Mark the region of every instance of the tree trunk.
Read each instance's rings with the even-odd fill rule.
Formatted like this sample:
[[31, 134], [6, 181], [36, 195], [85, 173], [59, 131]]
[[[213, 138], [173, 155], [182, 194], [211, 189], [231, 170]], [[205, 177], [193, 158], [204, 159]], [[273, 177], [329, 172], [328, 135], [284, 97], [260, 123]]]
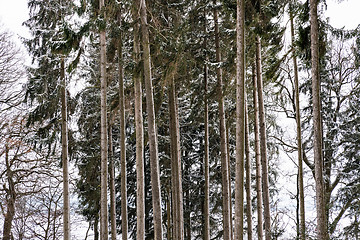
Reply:
[[247, 206], [246, 210], [247, 220], [247, 226], [248, 240], [252, 240], [252, 219], [251, 188], [251, 166], [250, 151], [249, 132], [248, 111], [246, 93], [245, 96], [245, 149], [246, 163], [245, 161], [246, 179], [245, 185], [246, 193], [246, 200]]
[[322, 240], [328, 239], [325, 210], [326, 208], [324, 200], [324, 192], [323, 169], [322, 144], [321, 114], [320, 86], [319, 63], [319, 35], [318, 30], [317, 7], [317, 0], [310, 0], [310, 13], [311, 35], [311, 43], [312, 83], [312, 93], [313, 113], [314, 135], [314, 153], [315, 175], [316, 195], [317, 217], [317, 239]]
[[292, 4], [290, 4], [290, 17], [291, 35], [291, 39], [293, 46], [293, 54], [292, 59], [293, 57], [294, 73], [295, 97], [296, 114], [297, 134], [298, 156], [298, 175], [299, 193], [300, 215], [300, 236], [301, 240], [305, 240], [306, 233], [305, 222], [305, 214], [304, 191], [303, 175], [302, 154], [302, 142], [301, 123], [299, 95], [299, 88], [298, 71], [297, 62], [294, 45], [295, 44], [294, 21], [292, 9]]
[[[126, 157], [126, 137], [125, 130], [126, 126], [125, 117], [125, 109], [124, 88], [124, 84], [122, 54], [122, 35], [120, 31], [119, 41], [118, 44], [119, 78], [119, 93], [120, 115], [120, 150], [121, 156], [120, 154], [121, 184], [121, 208], [122, 230], [122, 240], [128, 240], [128, 228], [127, 205], [127, 180]], [[119, 22], [121, 26], [121, 14], [120, 12]]]
[[113, 122], [110, 122], [109, 127], [108, 139], [109, 143], [109, 159], [110, 163], [109, 170], [109, 175], [110, 195], [110, 212], [111, 232], [111, 238], [112, 240], [116, 240], [116, 203], [115, 182], [115, 171], [114, 162], [113, 145], [112, 140], [113, 142], [112, 134], [112, 130]]
[[233, 208], [232, 199], [231, 182], [232, 178], [231, 177], [231, 165], [230, 160], [231, 162], [230, 153], [230, 146], [229, 139], [230, 137], [229, 120], [227, 125], [226, 123], [226, 139], [227, 155], [228, 169], [229, 185], [228, 183], [229, 191], [229, 203], [230, 213], [229, 211], [230, 219], [230, 235], [231, 239], [234, 239], [233, 222], [233, 211], [232, 213]]
[[[101, 188], [100, 211], [100, 240], [108, 240], [108, 220], [107, 197], [107, 189], [108, 167], [107, 163], [108, 161], [107, 157], [108, 152], [107, 129], [107, 102], [106, 104], [107, 95], [106, 97], [107, 91], [106, 68], [106, 36], [105, 29], [100, 29], [100, 64], [101, 98]], [[104, 7], [104, 0], [100, 0], [100, 12]]]
[[154, 106], [153, 91], [152, 80], [151, 67], [149, 34], [147, 20], [146, 5], [145, 0], [140, 0], [140, 14], [142, 35], [143, 51], [144, 72], [145, 80], [146, 98], [146, 102], [148, 118], [148, 134], [149, 138], [150, 158], [151, 175], [152, 193], [153, 210], [154, 228], [154, 240], [162, 240], [162, 220], [161, 199], [159, 170], [158, 153], [157, 132], [156, 127]]
[[271, 240], [271, 227], [270, 204], [269, 189], [268, 168], [267, 151], [266, 134], [265, 113], [263, 95], [262, 67], [261, 62], [262, 61], [261, 56], [261, 40], [259, 36], [257, 36], [256, 43], [256, 56], [257, 78], [258, 102], [259, 107], [260, 139], [261, 156], [262, 174], [262, 188], [264, 209], [265, 235], [265, 240]]
[[98, 228], [99, 220], [97, 216], [94, 221], [94, 240], [99, 240], [99, 233]]
[[61, 131], [62, 155], [63, 179], [63, 201], [64, 207], [63, 218], [63, 222], [64, 240], [71, 240], [70, 229], [70, 211], [69, 188], [69, 182], [68, 159], [68, 136], [67, 113], [67, 106], [66, 85], [64, 59], [62, 56], [61, 61], [61, 115], [62, 117], [61, 122], [62, 126]]
[[145, 240], [145, 187], [144, 164], [144, 141], [143, 126], [142, 103], [142, 95], [141, 76], [137, 70], [140, 64], [140, 27], [138, 19], [139, 19], [138, 11], [136, 11], [138, 4], [136, 0], [136, 7], [132, 9], [132, 13], [134, 21], [134, 41], [133, 45], [134, 49], [134, 61], [136, 65], [133, 76], [134, 80], [135, 106], [135, 117], [136, 139], [136, 162], [137, 184], [136, 210], [137, 222], [137, 231], [136, 240]]
[[9, 149], [7, 143], [5, 145], [5, 152], [6, 172], [8, 184], [8, 189], [6, 189], [5, 188], [7, 197], [6, 202], [6, 212], [4, 220], [3, 231], [3, 240], [11, 240], [12, 235], [11, 232], [12, 222], [15, 215], [15, 203], [16, 199], [15, 184], [13, 180], [13, 172], [10, 167], [9, 153]]
[[209, 118], [208, 113], [209, 115], [208, 104], [208, 69], [207, 64], [208, 58], [206, 54], [207, 48], [207, 40], [206, 36], [207, 30], [206, 11], [204, 11], [204, 36], [205, 34], [204, 41], [205, 58], [204, 71], [204, 92], [205, 90], [204, 97], [204, 116], [204, 128], [205, 133], [204, 146], [205, 150], [204, 163], [204, 176], [205, 180], [204, 193], [204, 227], [203, 240], [210, 240], [210, 220], [209, 197], [209, 183], [210, 185], [209, 178]]
[[262, 185], [261, 166], [260, 149], [259, 116], [258, 99], [257, 88], [257, 84], [255, 71], [255, 67], [253, 65], [252, 69], [253, 87], [254, 115], [254, 119], [255, 151], [256, 173], [256, 182], [257, 204], [257, 217], [258, 222], [257, 227], [258, 239], [261, 240], [263, 239], [263, 228], [262, 205], [262, 197], [261, 193]]
[[169, 90], [169, 102], [170, 124], [171, 157], [172, 189], [172, 195], [173, 217], [173, 235], [174, 239], [179, 240], [184, 240], [183, 209], [183, 204], [181, 170], [181, 162], [180, 139], [180, 134], [178, 114], [177, 97], [176, 95], [174, 78], [173, 76], [170, 81]]
[[[224, 240], [228, 240], [231, 239], [230, 222], [231, 221], [230, 216], [230, 205], [229, 182], [229, 177], [227, 156], [226, 137], [225, 109], [224, 105], [223, 88], [222, 71], [221, 67], [217, 67], [216, 71], [217, 75], [218, 85], [218, 101], [219, 107], [220, 129], [220, 138], [221, 160], [222, 184], [223, 209], [223, 236]], [[216, 60], [219, 65], [221, 62], [220, 44], [219, 33], [217, 10], [215, 8], [214, 12], [215, 34], [216, 56]]]
[[237, 0], [237, 16], [236, 27], [237, 35], [236, 39], [237, 49], [236, 76], [236, 169], [235, 173], [236, 177], [235, 184], [235, 240], [243, 240], [243, 234], [244, 192], [244, 164], [245, 142], [245, 0]]

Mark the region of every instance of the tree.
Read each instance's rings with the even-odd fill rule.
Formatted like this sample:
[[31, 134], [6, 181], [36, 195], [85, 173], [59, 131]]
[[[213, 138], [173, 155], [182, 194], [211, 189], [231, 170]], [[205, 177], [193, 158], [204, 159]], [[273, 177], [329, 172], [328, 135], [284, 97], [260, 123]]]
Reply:
[[[100, 34], [100, 63], [101, 101], [101, 109], [100, 107], [101, 115], [101, 188], [100, 211], [100, 238], [103, 240], [108, 240], [108, 214], [107, 201], [108, 161], [108, 156], [107, 121], [107, 89], [106, 66], [106, 36], [105, 27], [104, 25], [99, 28]], [[105, 21], [105, 7], [104, 0], [99, 0], [99, 10], [102, 11], [102, 21]]]
[[[0, 100], [0, 114], [18, 105], [23, 95], [19, 84], [19, 80], [23, 77], [25, 72], [23, 68], [22, 58], [20, 50], [15, 44], [15, 43], [11, 41], [12, 37], [10, 33], [6, 31], [0, 26], [0, 91], [2, 94]], [[7, 90], [12, 89], [12, 92]]]
[[136, 214], [137, 218], [137, 232], [136, 237], [140, 240], [145, 240], [145, 192], [144, 159], [144, 138], [143, 134], [142, 97], [141, 75], [139, 70], [141, 57], [140, 56], [140, 27], [138, 11], [136, 10], [138, 6], [138, 1], [134, 1], [132, 8], [132, 16], [134, 20], [134, 26], [133, 47], [134, 51], [133, 56], [135, 64], [135, 68], [133, 72], [134, 89], [135, 101], [135, 114], [136, 142], [136, 167], [137, 181], [136, 201], [137, 210]]
[[262, 187], [262, 174], [261, 176], [262, 169], [261, 171], [262, 165], [261, 166], [260, 148], [259, 117], [258, 98], [257, 87], [257, 83], [255, 71], [255, 67], [254, 66], [252, 67], [253, 75], [252, 79], [253, 83], [253, 92], [254, 122], [254, 126], [255, 144], [254, 142], [255, 148], [255, 156], [256, 172], [255, 176], [256, 180], [256, 191], [257, 205], [256, 203], [257, 211], [257, 231], [258, 239], [263, 239], [263, 227], [262, 204], [262, 193], [261, 195]]
[[[231, 195], [229, 191], [229, 165], [227, 157], [227, 151], [226, 128], [225, 109], [223, 91], [223, 81], [222, 70], [220, 66], [216, 70], [217, 79], [218, 83], [218, 97], [220, 125], [220, 138], [221, 160], [222, 183], [223, 211], [223, 236], [225, 240], [232, 239], [231, 232], [231, 224], [230, 211], [232, 211], [230, 208]], [[218, 20], [218, 12], [215, 5], [214, 12], [215, 38], [216, 58], [216, 62], [220, 64], [222, 60], [221, 58], [220, 45], [219, 31]], [[214, 3], [216, 4], [216, 0]]]
[[210, 190], [209, 166], [209, 106], [208, 101], [209, 103], [208, 96], [208, 68], [207, 64], [208, 58], [206, 53], [207, 49], [207, 39], [206, 35], [207, 31], [207, 21], [206, 17], [207, 12], [204, 9], [204, 33], [203, 46], [205, 54], [204, 75], [204, 150], [204, 190], [204, 210], [203, 208], [204, 214], [204, 227], [203, 240], [210, 240], [210, 211], [209, 207], [210, 201], [209, 202]]
[[[119, 73], [119, 102], [120, 108], [119, 106], [120, 112], [120, 143], [121, 159], [120, 163], [121, 173], [121, 207], [122, 213], [121, 211], [122, 223], [122, 240], [128, 240], [128, 233], [127, 202], [127, 187], [126, 154], [126, 137], [125, 133], [126, 129], [125, 114], [125, 107], [124, 84], [123, 65], [123, 61], [122, 40], [123, 42], [121, 31], [118, 41], [118, 59], [119, 65], [118, 63]], [[118, 16], [119, 21], [120, 25], [122, 20], [121, 11], [119, 11]], [[116, 235], [116, 226], [112, 228], [115, 232]], [[114, 223], [111, 224], [115, 224], [115, 217], [114, 219]], [[115, 235], [112, 240], [115, 240]]]
[[300, 108], [299, 83], [298, 72], [298, 68], [295, 49], [295, 37], [294, 26], [293, 3], [289, 3], [289, 7], [291, 34], [292, 49], [293, 55], [292, 54], [294, 73], [295, 99], [296, 116], [297, 134], [298, 168], [298, 185], [299, 191], [300, 213], [300, 236], [302, 240], [305, 240], [306, 235], [305, 216], [304, 190], [303, 158], [302, 141], [301, 123]]
[[267, 153], [266, 134], [265, 111], [264, 107], [263, 92], [262, 70], [261, 55], [261, 40], [258, 35], [256, 38], [256, 64], [258, 100], [259, 108], [259, 122], [260, 138], [261, 158], [262, 180], [262, 191], [264, 210], [265, 235], [265, 237], [267, 240], [271, 239], [271, 227], [270, 204], [269, 187], [268, 166]]
[[145, 82], [146, 98], [146, 102], [148, 118], [148, 132], [150, 152], [151, 181], [152, 190], [152, 194], [154, 225], [154, 240], [162, 240], [162, 221], [161, 200], [159, 168], [158, 155], [158, 145], [156, 125], [155, 118], [154, 101], [153, 94], [152, 77], [151, 60], [150, 50], [149, 33], [147, 19], [147, 12], [145, 0], [140, 0], [139, 4], [142, 39], [143, 54], [144, 74]]
[[236, 167], [235, 200], [235, 210], [236, 208], [235, 217], [236, 226], [235, 233], [235, 239], [239, 240], [243, 239], [243, 215], [244, 189], [244, 165], [245, 143], [245, 1], [241, 0], [237, 0], [237, 18], [236, 25], [237, 35], [236, 42], [237, 46], [236, 79]]
[[328, 239], [326, 218], [325, 211], [326, 206], [324, 196], [323, 164], [322, 143], [321, 111], [320, 88], [319, 61], [319, 35], [317, 13], [317, 6], [318, 2], [315, 0], [310, 0], [310, 10], [311, 32], [311, 66], [312, 82], [312, 94], [313, 114], [314, 136], [314, 154], [315, 174], [316, 196], [317, 218], [317, 238], [320, 240], [324, 240]]
[[16, 212], [16, 206], [18, 201], [28, 196], [32, 197], [46, 190], [49, 186], [45, 184], [53, 178], [56, 178], [56, 171], [54, 159], [46, 159], [43, 153], [35, 150], [28, 141], [34, 136], [34, 129], [26, 127], [25, 117], [21, 116], [12, 116], [12, 120], [2, 116], [0, 129], [1, 135], [0, 158], [2, 162], [0, 172], [1, 185], [0, 192], [2, 192], [0, 200], [1, 209], [5, 211], [3, 230], [3, 239], [8, 240], [12, 239], [12, 225]]

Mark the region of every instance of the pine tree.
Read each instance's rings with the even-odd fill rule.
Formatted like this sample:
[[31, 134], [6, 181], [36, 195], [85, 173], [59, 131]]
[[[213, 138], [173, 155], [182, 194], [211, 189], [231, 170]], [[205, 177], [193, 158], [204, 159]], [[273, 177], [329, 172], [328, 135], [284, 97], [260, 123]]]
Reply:
[[235, 227], [236, 225], [235, 234], [235, 239], [239, 240], [243, 239], [243, 212], [244, 204], [243, 206], [244, 198], [244, 165], [245, 143], [245, 1], [241, 0], [237, 0], [237, 18], [236, 25], [237, 35], [236, 42], [237, 46], [236, 79], [236, 161], [235, 204]]

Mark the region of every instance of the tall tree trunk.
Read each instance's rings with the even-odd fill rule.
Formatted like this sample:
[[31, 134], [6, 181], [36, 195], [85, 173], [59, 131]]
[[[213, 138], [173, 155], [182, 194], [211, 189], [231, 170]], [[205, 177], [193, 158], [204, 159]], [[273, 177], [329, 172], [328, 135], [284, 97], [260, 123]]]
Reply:
[[8, 189], [6, 189], [6, 193], [7, 197], [6, 202], [6, 212], [4, 220], [3, 231], [3, 240], [11, 240], [12, 235], [11, 232], [12, 222], [15, 215], [15, 203], [16, 199], [15, 184], [13, 178], [13, 172], [11, 169], [9, 157], [9, 149], [7, 143], [5, 145], [5, 152], [6, 172], [8, 184]]
[[[226, 128], [224, 103], [222, 71], [221, 67], [217, 67], [216, 71], [217, 75], [218, 87], [218, 101], [219, 107], [220, 129], [220, 138], [221, 160], [222, 184], [223, 209], [223, 234], [224, 240], [228, 240], [231, 239], [230, 222], [230, 205], [229, 182], [229, 177], [228, 166], [226, 140]], [[215, 7], [214, 12], [215, 34], [216, 56], [216, 60], [219, 65], [221, 62], [220, 41], [219, 37], [218, 16], [217, 10]]]
[[[230, 219], [230, 235], [231, 239], [234, 239], [233, 220], [233, 208], [232, 199], [231, 182], [232, 178], [231, 177], [231, 167], [230, 160], [231, 162], [230, 153], [230, 145], [229, 141], [230, 135], [229, 123], [227, 124], [226, 125], [226, 141], [227, 153], [228, 171], [229, 182], [228, 186], [229, 190], [229, 197], [230, 197], [229, 201], [230, 213], [229, 211]], [[227, 122], [229, 122], [228, 120]]]
[[136, 66], [133, 76], [134, 80], [135, 106], [135, 117], [136, 139], [136, 162], [137, 184], [136, 210], [137, 222], [137, 231], [136, 240], [145, 240], [145, 186], [144, 163], [144, 143], [143, 124], [142, 95], [141, 76], [137, 70], [140, 65], [140, 27], [138, 19], [139, 19], [138, 11], [136, 10], [138, 5], [138, 1], [135, 1], [136, 5], [132, 9], [132, 13], [134, 21], [134, 41], [133, 45], [134, 51], [134, 59]]
[[247, 206], [246, 210], [247, 222], [247, 226], [248, 240], [252, 240], [252, 210], [251, 205], [252, 207], [251, 200], [251, 166], [250, 151], [249, 132], [248, 111], [247, 98], [245, 93], [245, 149], [246, 163], [245, 161], [246, 179], [245, 185], [246, 193], [246, 200]]
[[204, 163], [204, 176], [205, 180], [204, 193], [204, 227], [203, 240], [210, 240], [210, 223], [209, 194], [210, 196], [209, 189], [209, 183], [210, 185], [209, 178], [209, 118], [208, 113], [209, 115], [208, 104], [208, 68], [207, 64], [208, 58], [206, 53], [207, 49], [207, 36], [206, 38], [207, 30], [206, 11], [204, 11], [204, 49], [205, 53], [204, 76], [204, 92], [205, 90], [204, 97], [204, 113], [204, 128], [205, 133], [204, 146], [205, 150]]
[[[121, 208], [122, 230], [122, 240], [128, 240], [128, 228], [127, 205], [127, 181], [126, 158], [126, 137], [125, 130], [126, 126], [125, 117], [125, 110], [124, 87], [123, 67], [122, 48], [122, 35], [120, 31], [120, 35], [118, 41], [118, 56], [119, 66], [118, 64], [119, 72], [119, 93], [120, 115], [120, 150], [121, 156], [120, 154], [121, 184]], [[121, 27], [121, 13], [119, 13], [119, 24]]]
[[169, 102], [170, 124], [170, 130], [171, 152], [171, 158], [172, 188], [173, 222], [173, 235], [174, 239], [179, 240], [184, 240], [183, 209], [182, 179], [181, 168], [181, 162], [180, 139], [180, 133], [178, 113], [178, 106], [176, 92], [175, 87], [174, 76], [170, 79], [169, 92]]
[[99, 240], [99, 233], [98, 229], [99, 221], [98, 217], [96, 217], [94, 221], [94, 240]]
[[257, 231], [258, 239], [261, 240], [263, 239], [263, 227], [262, 204], [262, 196], [261, 192], [262, 188], [261, 163], [260, 153], [260, 149], [259, 116], [258, 98], [257, 89], [257, 84], [255, 71], [255, 67], [253, 65], [252, 70], [253, 91], [254, 111], [254, 119], [255, 151], [256, 173], [256, 180], [257, 208], [257, 218], [258, 222], [257, 227]]
[[310, 9], [311, 39], [311, 43], [312, 83], [312, 93], [313, 113], [314, 135], [314, 153], [315, 175], [316, 195], [317, 217], [317, 239], [322, 240], [328, 239], [326, 217], [325, 211], [326, 208], [324, 200], [324, 192], [323, 169], [322, 142], [321, 115], [320, 85], [319, 62], [319, 35], [318, 30], [317, 7], [318, 0], [310, 0]]
[[158, 153], [158, 145], [154, 106], [153, 91], [152, 81], [150, 47], [148, 26], [147, 19], [146, 5], [145, 0], [140, 0], [140, 13], [142, 36], [143, 51], [144, 73], [145, 78], [146, 100], [148, 119], [148, 133], [149, 137], [150, 159], [151, 174], [152, 194], [153, 209], [154, 229], [154, 240], [162, 240], [162, 220], [161, 199], [159, 170]]
[[[100, 210], [100, 240], [108, 240], [108, 218], [107, 197], [107, 193], [108, 163], [108, 152], [107, 129], [107, 95], [106, 97], [107, 91], [106, 66], [106, 36], [105, 29], [100, 29], [100, 70], [101, 92], [101, 187]], [[104, 7], [104, 0], [100, 0], [100, 12]]]
[[298, 71], [297, 62], [294, 45], [295, 43], [294, 20], [293, 13], [292, 4], [290, 4], [290, 17], [291, 35], [291, 39], [293, 46], [293, 57], [292, 55], [294, 70], [294, 74], [295, 96], [296, 115], [297, 133], [297, 137], [298, 159], [298, 177], [299, 193], [300, 215], [300, 234], [301, 240], [305, 240], [306, 229], [305, 226], [305, 214], [304, 191], [303, 175], [302, 154], [302, 142], [301, 123], [299, 93], [299, 88]]
[[269, 187], [268, 170], [267, 147], [266, 136], [265, 111], [264, 107], [263, 92], [262, 67], [261, 60], [262, 62], [261, 53], [261, 40], [258, 35], [256, 38], [256, 56], [257, 78], [258, 102], [259, 107], [260, 139], [261, 156], [262, 174], [262, 189], [264, 210], [265, 236], [266, 240], [271, 240], [271, 226], [270, 205]]
[[64, 59], [62, 56], [61, 61], [61, 101], [61, 115], [62, 117], [61, 122], [62, 126], [61, 130], [62, 152], [62, 156], [63, 178], [63, 202], [64, 206], [63, 219], [63, 225], [64, 237], [63, 235], [64, 240], [71, 240], [70, 229], [70, 211], [69, 188], [69, 182], [68, 159], [68, 135], [67, 112], [67, 102], [66, 89], [65, 68]]
[[235, 173], [236, 177], [235, 184], [235, 240], [243, 240], [243, 229], [244, 197], [244, 164], [245, 142], [245, 0], [237, 0], [237, 16], [236, 27], [237, 35], [236, 39], [237, 49], [236, 76], [236, 169]]
[[109, 159], [110, 163], [109, 170], [109, 175], [110, 195], [110, 212], [111, 232], [111, 238], [112, 240], [116, 240], [116, 203], [115, 182], [115, 171], [114, 162], [113, 145], [112, 130], [113, 122], [111, 121], [109, 125], [108, 142], [109, 140]]

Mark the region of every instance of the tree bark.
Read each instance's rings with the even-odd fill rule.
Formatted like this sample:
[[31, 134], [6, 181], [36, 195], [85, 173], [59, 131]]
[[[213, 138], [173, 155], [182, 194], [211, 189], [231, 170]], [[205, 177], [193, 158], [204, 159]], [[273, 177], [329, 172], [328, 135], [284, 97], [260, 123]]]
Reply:
[[147, 19], [146, 5], [145, 0], [140, 0], [140, 14], [142, 37], [143, 51], [144, 73], [145, 78], [146, 100], [148, 119], [148, 133], [149, 137], [150, 159], [151, 174], [152, 194], [153, 209], [154, 229], [154, 240], [162, 240], [162, 220], [161, 199], [159, 170], [158, 153], [158, 147], [157, 132], [156, 127], [154, 106], [153, 91], [152, 80], [150, 47], [148, 26]]
[[237, 48], [236, 77], [236, 169], [235, 173], [236, 177], [235, 184], [235, 240], [243, 240], [243, 234], [244, 192], [244, 164], [245, 142], [245, 0], [237, 0], [237, 19], [236, 24], [237, 36], [236, 40]]
[[172, 190], [173, 221], [173, 238], [177, 240], [184, 240], [183, 209], [183, 201], [181, 171], [181, 162], [180, 139], [180, 132], [178, 114], [177, 97], [176, 95], [174, 78], [173, 76], [170, 81], [169, 90], [169, 102], [170, 124], [170, 130], [171, 152], [171, 156]]
[[209, 202], [210, 204], [209, 197], [210, 194], [209, 189], [209, 183], [210, 185], [209, 178], [209, 118], [208, 113], [209, 115], [208, 104], [208, 68], [207, 64], [208, 58], [206, 53], [207, 49], [207, 38], [206, 36], [207, 30], [206, 11], [204, 11], [204, 36], [205, 34], [204, 41], [205, 58], [204, 71], [204, 106], [204, 129], [205, 132], [204, 147], [205, 154], [204, 159], [204, 176], [205, 180], [204, 193], [204, 227], [203, 240], [210, 240], [210, 215]]
[[263, 95], [262, 67], [261, 60], [262, 62], [261, 53], [261, 40], [258, 35], [256, 38], [256, 56], [257, 78], [258, 102], [259, 107], [260, 145], [261, 152], [262, 178], [262, 189], [264, 210], [265, 236], [265, 240], [271, 240], [271, 227], [270, 204], [269, 187], [268, 170], [267, 147], [266, 134], [265, 113]]
[[293, 53], [292, 60], [293, 58], [294, 75], [295, 95], [296, 117], [297, 132], [298, 164], [298, 175], [299, 193], [300, 215], [300, 236], [301, 240], [305, 240], [306, 235], [305, 220], [305, 212], [304, 193], [303, 172], [302, 149], [302, 142], [301, 123], [299, 93], [299, 88], [298, 71], [297, 62], [294, 45], [295, 43], [294, 20], [292, 9], [292, 4], [290, 4], [290, 19], [291, 35], [291, 39], [293, 46]]
[[5, 216], [4, 220], [3, 231], [3, 240], [11, 240], [11, 234], [12, 222], [15, 215], [15, 205], [16, 199], [15, 184], [13, 178], [13, 172], [10, 167], [9, 153], [9, 149], [7, 144], [5, 144], [5, 152], [6, 172], [8, 185], [9, 185], [7, 190], [6, 188], [6, 205], [7, 207]]
[[314, 153], [315, 175], [316, 195], [317, 217], [317, 239], [322, 240], [328, 239], [326, 217], [326, 208], [324, 198], [323, 164], [322, 141], [321, 114], [320, 86], [319, 61], [319, 34], [317, 14], [317, 0], [310, 0], [310, 8], [311, 40], [311, 55], [312, 71], [311, 69], [312, 77], [312, 95], [313, 113], [314, 135]]
[[137, 9], [138, 1], [135, 0], [136, 6], [132, 8], [132, 13], [134, 21], [134, 41], [133, 45], [134, 51], [134, 59], [136, 66], [133, 76], [134, 80], [135, 106], [135, 117], [136, 139], [136, 162], [137, 184], [136, 212], [137, 220], [137, 235], [136, 239], [141, 240], [145, 240], [145, 186], [144, 163], [144, 157], [143, 159], [144, 151], [144, 142], [142, 106], [142, 95], [141, 76], [137, 70], [140, 64], [140, 32], [139, 17]]
[[258, 103], [257, 84], [255, 71], [255, 67], [253, 65], [252, 70], [253, 90], [254, 112], [254, 119], [255, 151], [256, 173], [256, 180], [257, 208], [257, 231], [258, 239], [261, 240], [263, 239], [263, 226], [262, 205], [262, 196], [261, 192], [262, 188], [261, 164], [260, 149], [260, 144], [259, 121], [259, 112]]
[[[226, 136], [225, 110], [224, 104], [223, 87], [222, 70], [220, 66], [218, 66], [216, 70], [217, 75], [218, 87], [218, 101], [219, 107], [220, 129], [220, 138], [221, 160], [222, 184], [223, 209], [223, 234], [224, 240], [228, 240], [231, 239], [230, 208], [229, 180], [228, 163], [227, 157]], [[216, 56], [216, 60], [219, 65], [221, 62], [220, 43], [219, 35], [218, 16], [217, 9], [215, 7], [214, 12], [215, 34]]]
[[[101, 92], [101, 187], [100, 210], [100, 240], [108, 240], [108, 219], [107, 196], [107, 189], [108, 167], [107, 163], [108, 161], [108, 152], [107, 129], [107, 95], [106, 97], [107, 91], [106, 66], [106, 36], [105, 29], [100, 29], [100, 70]], [[100, 11], [102, 11], [104, 7], [104, 0], [100, 0]]]
[[67, 111], [67, 102], [66, 89], [65, 68], [64, 59], [62, 56], [61, 61], [61, 101], [61, 118], [62, 116], [61, 123], [62, 124], [61, 131], [62, 155], [63, 179], [63, 201], [64, 207], [63, 218], [63, 222], [64, 240], [71, 240], [70, 229], [70, 211], [69, 188], [69, 181], [68, 158], [68, 134]]
[[110, 122], [109, 127], [108, 139], [109, 143], [109, 159], [110, 163], [109, 170], [109, 175], [110, 195], [110, 212], [111, 232], [111, 238], [112, 240], [116, 240], [116, 203], [115, 182], [115, 174], [114, 159], [112, 137], [112, 130], [113, 122]]
[[[122, 240], [128, 240], [128, 228], [127, 205], [127, 173], [126, 164], [127, 166], [126, 159], [126, 134], [125, 109], [124, 88], [124, 84], [122, 54], [122, 35], [120, 31], [118, 47], [118, 56], [119, 66], [118, 64], [119, 72], [119, 93], [120, 115], [120, 154], [121, 184], [121, 202], [122, 236]], [[120, 12], [119, 21], [121, 27], [121, 14]]]
[[245, 164], [246, 176], [245, 186], [246, 192], [246, 200], [247, 206], [246, 210], [247, 222], [247, 226], [248, 240], [252, 240], [252, 214], [251, 193], [251, 166], [250, 151], [249, 132], [248, 111], [246, 93], [245, 96], [245, 152], [246, 160]]

